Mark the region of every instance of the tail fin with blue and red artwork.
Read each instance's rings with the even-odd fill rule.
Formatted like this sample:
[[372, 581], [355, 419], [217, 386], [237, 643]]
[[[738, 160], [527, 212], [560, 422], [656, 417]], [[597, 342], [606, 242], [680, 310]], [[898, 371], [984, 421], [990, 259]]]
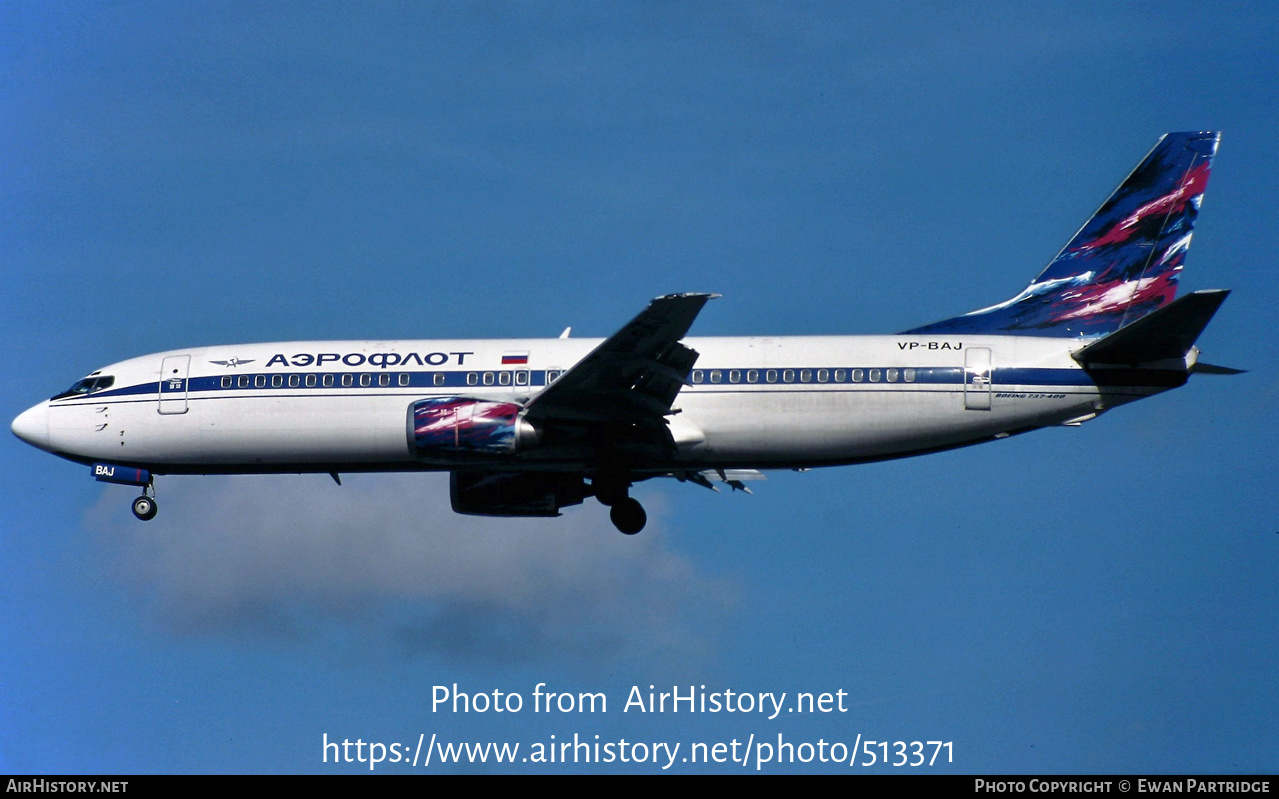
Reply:
[[916, 334], [988, 333], [1070, 337], [1106, 335], [1172, 302], [1221, 133], [1215, 132], [1167, 133], [1120, 186], [1027, 288], [1006, 302], [904, 332]]

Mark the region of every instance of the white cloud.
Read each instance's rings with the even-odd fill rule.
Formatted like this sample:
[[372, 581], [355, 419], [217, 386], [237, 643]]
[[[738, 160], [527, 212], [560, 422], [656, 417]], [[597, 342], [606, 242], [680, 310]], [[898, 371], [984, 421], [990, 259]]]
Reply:
[[343, 628], [401, 653], [511, 664], [566, 657], [586, 665], [619, 658], [682, 661], [711, 654], [715, 624], [731, 606], [733, 590], [726, 580], [708, 578], [665, 546], [660, 509], [650, 508], [650, 526], [638, 536], [626, 537], [615, 532], [604, 509], [592, 500], [556, 519], [498, 519], [458, 516], [449, 509], [447, 480], [438, 474], [345, 475], [342, 488], [317, 475], [175, 478], [160, 480], [160, 516], [145, 524], [128, 514], [128, 494], [108, 489], [86, 519], [108, 567], [118, 574], [164, 627], [181, 634], [222, 634], [292, 639]]

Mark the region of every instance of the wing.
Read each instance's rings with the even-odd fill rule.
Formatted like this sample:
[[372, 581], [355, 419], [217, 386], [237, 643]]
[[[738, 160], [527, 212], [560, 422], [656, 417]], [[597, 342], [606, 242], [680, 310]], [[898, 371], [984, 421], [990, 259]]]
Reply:
[[602, 343], [556, 381], [531, 400], [525, 410], [525, 418], [540, 422], [620, 423], [625, 424], [664, 424], [664, 420], [699, 354], [679, 343], [706, 302], [719, 294], [689, 293], [659, 297], [619, 331]]

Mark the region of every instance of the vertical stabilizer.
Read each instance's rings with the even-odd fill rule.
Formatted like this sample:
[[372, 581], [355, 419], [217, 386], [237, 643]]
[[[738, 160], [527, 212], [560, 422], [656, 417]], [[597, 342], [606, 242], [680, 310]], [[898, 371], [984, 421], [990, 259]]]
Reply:
[[1218, 132], [1166, 133], [1147, 156], [1028, 287], [1006, 302], [905, 332], [912, 333], [1020, 333], [1045, 336], [1095, 336], [1108, 334], [1173, 301], [1219, 138]]

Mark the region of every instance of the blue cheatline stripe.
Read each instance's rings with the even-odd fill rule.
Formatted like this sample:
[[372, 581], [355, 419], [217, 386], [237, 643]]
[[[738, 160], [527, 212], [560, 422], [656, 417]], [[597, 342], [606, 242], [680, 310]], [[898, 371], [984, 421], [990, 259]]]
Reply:
[[[704, 378], [694, 386], [759, 385], [859, 385], [964, 384], [964, 367], [870, 367], [837, 367], [845, 373], [843, 380], [834, 380], [835, 367], [811, 367], [744, 368], [698, 367]], [[1019, 368], [994, 368], [991, 377], [992, 383], [999, 385], [1079, 386], [1092, 386], [1094, 382], [1085, 371], [1079, 368]], [[749, 371], [758, 372], [758, 379], [753, 383], [745, 382], [744, 374]], [[818, 370], [830, 372], [829, 378], [822, 383], [815, 378]], [[735, 371], [744, 375], [737, 383], [728, 381], [728, 374]], [[722, 374], [719, 382], [713, 383], [708, 379], [710, 371], [718, 371]], [[862, 372], [862, 380], [854, 381], [850, 375], [854, 369]], [[889, 368], [897, 371], [897, 378], [892, 381], [886, 380]], [[914, 380], [906, 380], [904, 373], [907, 368], [914, 369]], [[812, 373], [808, 381], [798, 380], [799, 374], [805, 371]], [[770, 383], [765, 376], [769, 371], [777, 373], [777, 379]], [[782, 379], [783, 372], [792, 372], [794, 380], [787, 382]], [[871, 371], [879, 371], [879, 380], [871, 381], [869, 377]]]
[[[188, 393], [217, 393], [227, 391], [283, 390], [306, 391], [320, 390], [333, 391], [380, 389], [470, 389], [477, 390], [539, 388], [546, 385], [547, 370], [506, 370], [397, 372], [334, 373], [320, 372], [260, 372], [192, 377], [186, 383]], [[906, 381], [904, 374], [907, 367], [896, 366], [862, 367], [800, 367], [766, 368], [736, 367], [698, 367], [704, 379], [691, 387], [815, 385], [881, 386], [885, 385], [942, 384], [963, 385], [965, 369], [961, 367], [912, 367], [915, 379]], [[991, 385], [1070, 386], [1096, 386], [1094, 377], [1081, 368], [1012, 367], [992, 369]], [[64, 398], [70, 400], [113, 398], [160, 393], [162, 383], [148, 382], [95, 393]], [[501, 371], [510, 372], [514, 381], [514, 371], [527, 371], [530, 378], [527, 385], [485, 383], [482, 376], [487, 372], [496, 376]], [[1121, 384], [1125, 378], [1141, 376], [1133, 385], [1160, 385], [1167, 381], [1155, 380], [1144, 370], [1117, 370], [1114, 380], [1105, 380], [1106, 384]], [[711, 383], [707, 378], [712, 370], [722, 374], [719, 383]], [[746, 372], [758, 372], [758, 378], [753, 384], [745, 381]], [[377, 385], [381, 374], [391, 377], [388, 386]], [[731, 383], [728, 379], [730, 371], [740, 373], [739, 382]], [[816, 378], [818, 371], [828, 372], [828, 379], [820, 383]], [[897, 380], [887, 381], [888, 369], [897, 370]], [[353, 377], [352, 386], [341, 385], [344, 374]], [[361, 386], [359, 380], [362, 375], [370, 375], [370, 385]], [[771, 371], [777, 373], [777, 380], [768, 383], [765, 375]], [[862, 381], [852, 381], [853, 370], [862, 371]], [[272, 386], [272, 377], [283, 377], [282, 386]], [[811, 373], [808, 381], [798, 380], [801, 371]], [[333, 377], [331, 386], [322, 384], [325, 374]], [[299, 377], [299, 385], [291, 386], [288, 382], [291, 376]], [[879, 380], [871, 381], [869, 377], [872, 370], [879, 372]], [[794, 373], [790, 383], [782, 379], [785, 372]], [[409, 381], [402, 385], [399, 378], [406, 373]], [[838, 382], [834, 378], [836, 370], [844, 373]], [[307, 376], [314, 377], [314, 385], [306, 385]], [[222, 384], [224, 378], [231, 378], [229, 387]], [[249, 385], [239, 385], [242, 377]], [[265, 385], [255, 385], [260, 377]], [[475, 382], [469, 382], [468, 376], [474, 376]]]
[[[186, 388], [187, 392], [207, 392], [284, 389], [305, 390], [325, 389], [330, 390], [356, 389], [439, 388], [507, 389], [512, 388], [540, 387], [546, 385], [546, 370], [527, 370], [530, 378], [527, 386], [510, 383], [502, 386], [496, 382], [497, 373], [503, 371], [512, 372], [510, 379], [514, 380], [513, 370], [394, 372], [389, 370], [384, 372], [339, 373], [261, 372], [193, 377], [187, 380]], [[76, 395], [65, 399], [109, 398], [145, 394], [159, 394], [163, 383], [147, 382], [84, 395]], [[483, 384], [483, 375], [487, 372], [495, 375], [494, 383]], [[378, 385], [378, 378], [384, 374], [391, 377], [390, 383], [384, 386]], [[343, 386], [341, 381], [343, 375], [351, 375], [353, 385]], [[270, 379], [275, 376], [283, 377], [283, 385], [273, 386]], [[363, 375], [370, 375], [370, 385], [360, 385], [359, 378]], [[325, 386], [322, 382], [325, 375], [333, 376], [333, 384]], [[299, 377], [299, 385], [291, 386], [288, 382], [290, 376]], [[409, 382], [402, 386], [399, 381], [402, 374], [409, 375]], [[230, 386], [222, 386], [222, 380], [226, 377], [232, 378]], [[315, 377], [315, 385], [306, 385], [307, 376]], [[443, 375], [443, 382], [436, 383], [436, 375]], [[166, 388], [164, 393], [175, 393], [183, 389], [170, 390]], [[468, 375], [476, 375], [474, 383], [468, 381]], [[263, 379], [264, 385], [255, 385], [258, 377]], [[240, 378], [246, 378], [248, 385], [240, 385]]]

